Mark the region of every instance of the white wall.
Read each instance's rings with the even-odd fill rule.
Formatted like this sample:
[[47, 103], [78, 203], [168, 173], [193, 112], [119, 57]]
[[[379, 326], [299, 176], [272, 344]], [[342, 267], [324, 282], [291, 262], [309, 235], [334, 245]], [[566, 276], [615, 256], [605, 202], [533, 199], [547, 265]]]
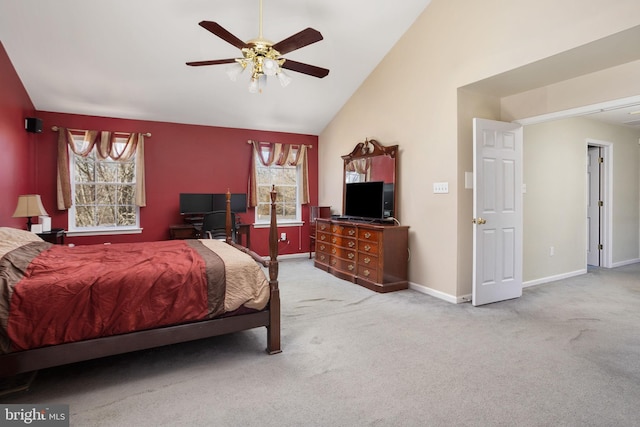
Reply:
[[[638, 236], [640, 223], [640, 130], [607, 124], [584, 118], [572, 118], [525, 126], [524, 131], [524, 179], [527, 189], [524, 199], [524, 281], [536, 281], [586, 269], [586, 210], [587, 200], [586, 155], [587, 139], [611, 142], [613, 147], [613, 244], [612, 251], [614, 264], [640, 259], [640, 244]], [[550, 246], [554, 247], [554, 255], [550, 256]]]

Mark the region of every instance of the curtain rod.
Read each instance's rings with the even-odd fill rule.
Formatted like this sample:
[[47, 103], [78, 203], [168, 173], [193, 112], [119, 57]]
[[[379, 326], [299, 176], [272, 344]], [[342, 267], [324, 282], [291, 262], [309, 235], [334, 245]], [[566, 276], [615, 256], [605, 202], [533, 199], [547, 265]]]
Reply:
[[[309, 144], [300, 144], [292, 143], [288, 145], [290, 145], [297, 146], [295, 145], [299, 146], [303, 145], [307, 147], [308, 148], [313, 148], [313, 146]], [[252, 140], [248, 140], [247, 142], [248, 144], [252, 144], [253, 142]]]
[[[70, 129], [70, 128], [67, 130], [74, 132], [84, 132], [87, 130], [79, 129]], [[58, 131], [59, 129], [59, 127], [54, 125], [51, 129], [53, 131]], [[111, 132], [114, 134], [130, 134], [132, 133], [122, 132]], [[147, 132], [147, 133], [142, 134], [147, 137], [151, 137], [152, 136], [151, 133]]]

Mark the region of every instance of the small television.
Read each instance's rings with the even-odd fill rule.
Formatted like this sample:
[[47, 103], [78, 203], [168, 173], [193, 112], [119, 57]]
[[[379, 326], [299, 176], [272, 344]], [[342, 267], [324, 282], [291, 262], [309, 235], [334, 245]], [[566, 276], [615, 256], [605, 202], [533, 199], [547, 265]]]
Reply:
[[381, 181], [374, 181], [370, 182], [366, 182], [350, 183], [346, 184], [345, 199], [345, 210], [344, 215], [348, 217], [359, 218], [363, 218], [380, 219], [384, 218], [384, 183]]

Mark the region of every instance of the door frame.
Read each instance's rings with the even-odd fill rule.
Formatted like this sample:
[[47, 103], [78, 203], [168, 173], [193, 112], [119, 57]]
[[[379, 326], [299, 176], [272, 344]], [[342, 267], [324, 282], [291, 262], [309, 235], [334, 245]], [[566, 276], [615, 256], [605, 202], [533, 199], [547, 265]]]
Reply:
[[[604, 160], [602, 164], [601, 176], [602, 184], [602, 197], [603, 207], [600, 218], [601, 240], [603, 247], [601, 254], [601, 267], [608, 268], [612, 268], [613, 264], [612, 251], [613, 242], [612, 233], [613, 225], [612, 223], [613, 213], [613, 143], [612, 142], [587, 138], [585, 141], [585, 152], [589, 146], [593, 146], [602, 148], [602, 155]], [[588, 245], [588, 232], [585, 235], [585, 244]], [[587, 265], [586, 250], [585, 251], [585, 269]], [[585, 204], [585, 218], [587, 214]], [[588, 186], [585, 191], [588, 192]]]

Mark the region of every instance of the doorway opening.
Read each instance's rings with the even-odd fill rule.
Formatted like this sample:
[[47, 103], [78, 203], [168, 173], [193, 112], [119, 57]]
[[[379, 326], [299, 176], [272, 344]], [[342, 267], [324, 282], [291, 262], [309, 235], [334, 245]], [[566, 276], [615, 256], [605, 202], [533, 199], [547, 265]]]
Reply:
[[586, 257], [586, 267], [600, 267], [611, 268], [612, 263], [611, 252], [612, 242], [611, 233], [612, 227], [611, 223], [612, 213], [612, 156], [613, 144], [610, 142], [586, 139], [587, 167], [586, 175], [587, 183], [587, 202], [586, 211], [587, 221], [586, 240], [587, 244]]

